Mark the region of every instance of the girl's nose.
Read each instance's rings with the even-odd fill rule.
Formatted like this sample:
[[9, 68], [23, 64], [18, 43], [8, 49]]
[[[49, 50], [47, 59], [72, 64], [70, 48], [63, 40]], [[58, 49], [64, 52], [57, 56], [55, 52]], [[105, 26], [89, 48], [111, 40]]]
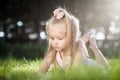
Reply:
[[54, 39], [54, 44], [57, 45], [58, 43], [57, 39]]

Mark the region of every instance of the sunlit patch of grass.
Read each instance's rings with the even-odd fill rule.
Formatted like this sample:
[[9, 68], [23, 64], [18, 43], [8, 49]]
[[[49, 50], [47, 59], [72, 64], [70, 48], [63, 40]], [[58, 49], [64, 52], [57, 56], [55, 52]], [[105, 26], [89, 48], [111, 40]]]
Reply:
[[119, 77], [120, 69], [120, 63], [119, 65], [120, 59], [111, 59], [109, 60], [111, 67], [110, 69], [105, 69], [105, 71], [100, 69], [94, 68], [89, 68], [79, 67], [78, 69], [63, 71], [57, 69], [56, 71], [56, 69], [52, 71], [50, 71], [45, 74], [39, 74], [38, 71], [39, 66], [41, 61], [40, 59], [32, 60], [26, 60], [25, 58], [21, 60], [17, 60], [12, 58], [9, 58], [5, 60], [0, 60], [0, 80], [120, 80], [120, 75]]
[[5, 77], [6, 80], [31, 80], [34, 76], [34, 79], [34, 80], [38, 80], [39, 79], [35, 79], [37, 77], [38, 71], [38, 67], [40, 63], [40, 61], [36, 59], [37, 60], [30, 60], [32, 61], [28, 60], [24, 60], [26, 59], [20, 60], [11, 59], [7, 59], [5, 60], [1, 60], [0, 68], [0, 72], [1, 76]]

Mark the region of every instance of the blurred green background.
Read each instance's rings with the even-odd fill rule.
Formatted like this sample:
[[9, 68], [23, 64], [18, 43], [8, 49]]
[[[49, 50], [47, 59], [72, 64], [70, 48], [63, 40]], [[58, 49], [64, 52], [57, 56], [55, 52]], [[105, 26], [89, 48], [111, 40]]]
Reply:
[[80, 21], [80, 26], [81, 34], [86, 33], [92, 36], [96, 37], [99, 47], [105, 56], [105, 57], [112, 58], [119, 58], [120, 56], [120, 8], [119, 9], [120, 1], [118, 0], [73, 0], [75, 1], [69, 0], [53, 0], [55, 1], [47, 0], [1, 0], [0, 3], [0, 58], [5, 58], [9, 56], [11, 56], [18, 59], [19, 58], [34, 59], [38, 58], [42, 58], [47, 49], [47, 40], [45, 30], [45, 21], [52, 16], [52, 12], [55, 8], [60, 6], [67, 9], [70, 13], [74, 14]]

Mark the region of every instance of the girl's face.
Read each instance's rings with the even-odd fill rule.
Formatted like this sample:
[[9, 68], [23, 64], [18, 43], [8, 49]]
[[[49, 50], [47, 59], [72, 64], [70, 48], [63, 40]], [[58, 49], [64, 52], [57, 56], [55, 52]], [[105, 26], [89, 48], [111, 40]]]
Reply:
[[61, 51], [66, 49], [68, 45], [67, 44], [67, 37], [66, 33], [67, 35], [66, 29], [66, 25], [62, 24], [53, 24], [55, 25], [50, 25], [48, 29], [48, 34], [50, 43], [53, 47], [55, 50], [60, 51]]

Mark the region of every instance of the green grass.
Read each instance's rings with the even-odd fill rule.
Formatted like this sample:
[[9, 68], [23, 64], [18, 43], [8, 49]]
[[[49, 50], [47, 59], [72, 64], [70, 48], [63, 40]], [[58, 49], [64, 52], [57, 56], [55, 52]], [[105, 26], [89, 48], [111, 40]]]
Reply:
[[60, 70], [56, 70], [50, 71], [45, 74], [39, 74], [38, 71], [41, 60], [38, 59], [34, 60], [28, 60], [24, 59], [20, 60], [16, 60], [11, 58], [9, 58], [5, 60], [0, 60], [0, 80], [120, 80], [120, 66], [119, 62], [120, 64], [120, 59], [110, 59], [109, 62], [111, 66], [111, 69], [107, 69], [104, 71], [100, 69], [90, 68], [86, 68], [80, 67], [79, 69], [73, 70], [68, 70], [65, 72]]

